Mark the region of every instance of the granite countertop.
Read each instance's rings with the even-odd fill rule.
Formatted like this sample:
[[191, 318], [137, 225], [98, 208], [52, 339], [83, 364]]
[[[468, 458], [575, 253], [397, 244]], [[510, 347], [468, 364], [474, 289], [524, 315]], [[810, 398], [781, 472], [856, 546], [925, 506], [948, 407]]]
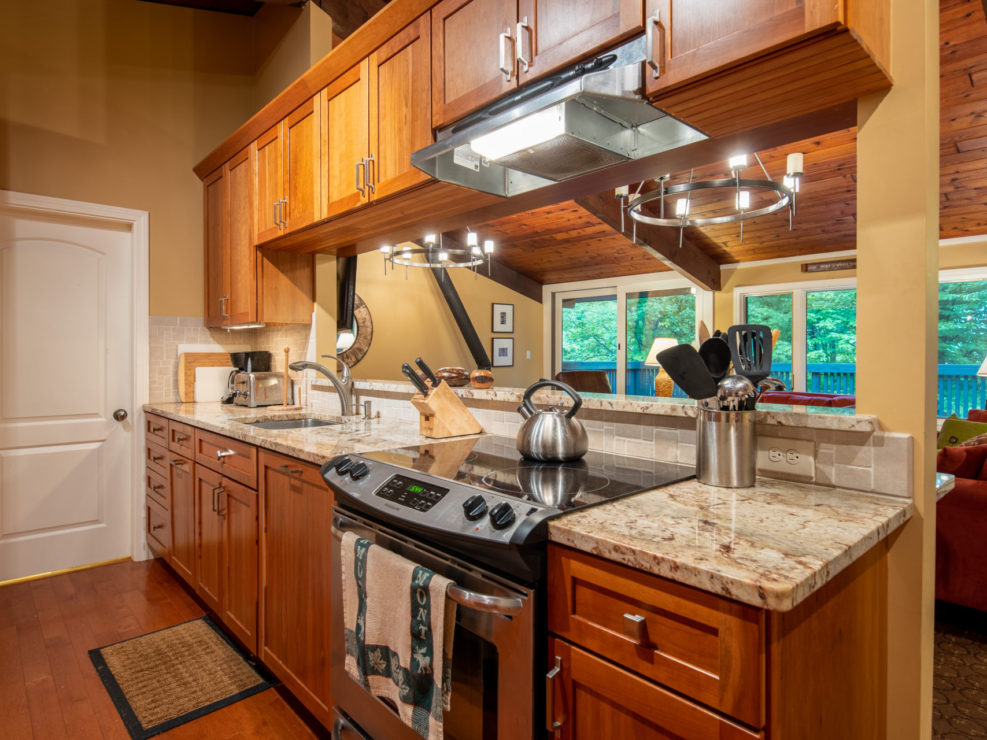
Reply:
[[[756, 606], [781, 611], [791, 609], [906, 521], [914, 511], [910, 500], [758, 477], [756, 487], [745, 489], [718, 488], [690, 480], [565, 515], [549, 523], [549, 540]], [[296, 430], [262, 430], [243, 422], [274, 418], [331, 417], [295, 407], [244, 408], [216, 403], [158, 403], [145, 405], [143, 410], [319, 465], [338, 454], [390, 449], [424, 442], [416, 423], [394, 419], [350, 418], [338, 425]]]
[[218, 402], [194, 403], [160, 403], [146, 404], [143, 410], [168, 418], [319, 465], [339, 454], [389, 449], [418, 444], [427, 440], [419, 432], [418, 423], [392, 419], [379, 419], [365, 420], [361, 417], [351, 417], [339, 424], [305, 429], [287, 430], [266, 430], [252, 426], [246, 422], [270, 419], [320, 418], [339, 422], [340, 417], [310, 412], [298, 407], [283, 408], [279, 406], [252, 408], [222, 404]]
[[905, 522], [914, 511], [911, 501], [878, 495], [758, 477], [755, 487], [743, 489], [713, 488], [694, 479], [569, 514], [549, 522], [549, 540], [759, 607], [779, 611], [790, 610]]

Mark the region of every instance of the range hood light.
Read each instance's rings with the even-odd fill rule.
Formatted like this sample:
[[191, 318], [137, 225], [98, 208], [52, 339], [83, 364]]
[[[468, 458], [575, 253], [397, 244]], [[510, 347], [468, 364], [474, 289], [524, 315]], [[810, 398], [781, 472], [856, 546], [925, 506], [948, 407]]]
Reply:
[[228, 330], [240, 330], [247, 329], [264, 328], [265, 324], [262, 322], [249, 322], [251, 323], [246, 323], [222, 327]]
[[471, 147], [476, 153], [489, 160], [494, 161], [523, 150], [552, 140], [565, 134], [564, 105], [558, 104], [544, 110], [534, 113], [474, 139], [470, 143]]

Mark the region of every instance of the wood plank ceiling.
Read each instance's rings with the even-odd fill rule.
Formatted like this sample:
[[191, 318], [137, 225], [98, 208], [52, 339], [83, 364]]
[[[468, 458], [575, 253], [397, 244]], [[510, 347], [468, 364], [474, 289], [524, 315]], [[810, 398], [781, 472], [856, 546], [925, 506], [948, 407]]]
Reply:
[[[811, 255], [854, 249], [856, 244], [856, 129], [852, 128], [758, 152], [773, 180], [782, 177], [788, 152], [804, 152], [804, 175], [792, 230], [788, 228], [787, 210], [745, 222], [742, 242], [738, 223], [703, 227], [698, 235], [688, 228], [685, 236], [719, 264]], [[940, 0], [940, 94], [941, 98], [940, 175], [940, 234], [942, 238], [987, 234], [987, 21], [982, 0]], [[475, 230], [498, 241], [498, 259], [509, 267], [543, 284], [664, 271], [670, 269], [630, 241], [630, 220], [623, 235], [570, 201], [473, 226]], [[727, 176], [725, 162], [695, 168], [695, 180]], [[763, 174], [752, 157], [743, 177], [762, 178]], [[672, 173], [672, 184], [689, 181], [690, 172]], [[704, 207], [705, 198], [696, 198], [691, 205], [693, 214]], [[732, 208], [732, 194], [715, 201]], [[717, 210], [715, 203], [708, 203], [704, 216]]]

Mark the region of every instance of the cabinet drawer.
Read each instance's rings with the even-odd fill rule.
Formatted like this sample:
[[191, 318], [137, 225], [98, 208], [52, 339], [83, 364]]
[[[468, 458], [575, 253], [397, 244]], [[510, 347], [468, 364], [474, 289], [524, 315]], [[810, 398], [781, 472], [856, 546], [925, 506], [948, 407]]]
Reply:
[[568, 548], [551, 544], [549, 551], [549, 630], [687, 696], [758, 728], [764, 725], [764, 618], [761, 610]]
[[145, 470], [145, 485], [147, 497], [154, 500], [157, 504], [167, 511], [170, 510], [170, 487], [168, 478], [149, 468]]
[[550, 667], [558, 666], [559, 670], [547, 687], [550, 715], [559, 725], [562, 740], [577, 738], [631, 738], [646, 740], [672, 737], [687, 740], [738, 740], [764, 738], [763, 734], [738, 725], [712, 711], [562, 640], [553, 638], [549, 646]]
[[169, 474], [168, 467], [168, 450], [163, 446], [153, 442], [148, 439], [145, 444], [145, 460], [146, 468], [155, 472], [167, 479]]
[[195, 447], [194, 442], [195, 429], [188, 425], [173, 421], [169, 421], [168, 445], [170, 450], [190, 458], [193, 457]]
[[257, 489], [257, 449], [251, 445], [207, 431], [195, 430], [195, 461], [253, 489]]
[[156, 555], [162, 557], [167, 555], [171, 546], [170, 514], [157, 503], [155, 499], [149, 497], [145, 499], [146, 513], [146, 535], [148, 543]]
[[145, 414], [145, 427], [146, 439], [155, 441], [163, 445], [168, 445], [168, 421], [162, 417], [151, 414]]

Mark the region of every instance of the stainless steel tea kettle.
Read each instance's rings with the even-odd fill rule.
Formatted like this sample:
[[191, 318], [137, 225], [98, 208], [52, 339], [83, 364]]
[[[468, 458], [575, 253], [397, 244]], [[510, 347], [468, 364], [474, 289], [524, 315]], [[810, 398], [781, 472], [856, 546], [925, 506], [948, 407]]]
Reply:
[[[588, 437], [583, 425], [574, 418], [583, 401], [573, 388], [561, 382], [552, 380], [540, 380], [527, 388], [518, 411], [525, 419], [517, 435], [517, 447], [522, 456], [529, 459], [547, 462], [564, 462], [579, 459], [588, 451]], [[573, 398], [573, 406], [567, 410], [553, 406], [546, 410], [538, 410], [530, 400], [534, 392], [545, 387], [557, 387]]]

